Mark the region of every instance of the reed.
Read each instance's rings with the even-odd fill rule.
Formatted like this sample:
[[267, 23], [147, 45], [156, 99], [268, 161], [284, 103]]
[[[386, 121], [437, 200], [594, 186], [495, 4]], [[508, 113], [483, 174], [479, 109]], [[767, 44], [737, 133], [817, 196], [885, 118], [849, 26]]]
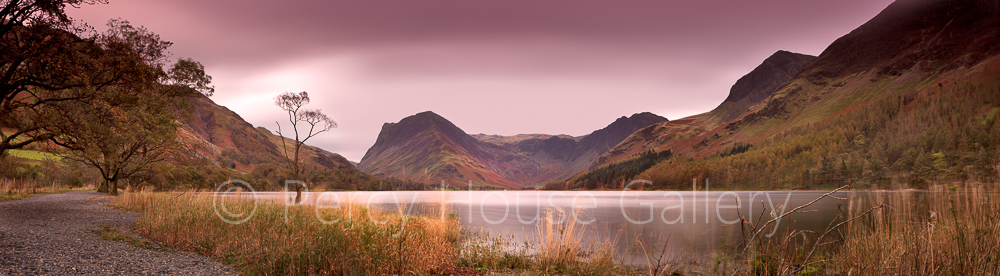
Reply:
[[485, 229], [468, 229], [463, 231], [463, 243], [460, 256], [457, 262], [460, 266], [484, 270], [519, 271], [527, 274], [556, 275], [626, 275], [630, 274], [614, 252], [615, 245], [610, 236], [602, 240], [598, 237], [591, 237], [589, 242], [584, 242], [585, 227], [570, 218], [562, 219], [554, 215], [556, 213], [548, 210], [545, 216], [537, 222], [534, 236], [520, 242], [512, 235], [493, 235]]
[[[459, 227], [455, 219], [435, 219], [424, 217], [405, 217], [398, 214], [375, 212], [353, 204], [334, 209], [299, 206], [289, 207], [286, 221], [285, 206], [259, 201], [253, 217], [241, 224], [228, 224], [215, 214], [211, 195], [191, 193], [171, 194], [134, 192], [116, 198], [114, 204], [121, 208], [143, 212], [136, 227], [138, 232], [150, 239], [181, 250], [198, 252], [237, 268], [243, 274], [308, 275], [378, 275], [433, 274], [450, 269], [458, 255]], [[233, 200], [226, 203], [228, 211], [235, 214], [249, 214], [253, 209], [254, 202]]]
[[42, 194], [59, 193], [77, 190], [90, 190], [94, 187], [91, 186], [72, 188], [65, 187], [56, 182], [48, 183], [42, 183], [32, 180], [16, 179], [0, 178], [0, 201], [19, 200], [29, 197], [33, 194]]
[[724, 260], [713, 271], [718, 274], [735, 275], [975, 275], [1000, 275], [1000, 223], [997, 218], [1000, 205], [995, 198], [1000, 194], [974, 185], [964, 188], [939, 186], [928, 191], [850, 192], [837, 216], [824, 231], [817, 232], [796, 230], [793, 225], [788, 225], [785, 234], [769, 238], [755, 237], [753, 233], [768, 227], [764, 225], [744, 222], [745, 243], [734, 253], [722, 254]]
[[925, 193], [900, 193], [870, 194], [867, 201], [851, 201], [851, 211], [856, 212], [868, 202], [882, 202], [892, 207], [876, 212], [864, 223], [854, 225], [845, 232], [843, 246], [831, 259], [831, 264], [838, 272], [849, 274], [959, 275], [1000, 275], [1000, 222], [997, 217], [1000, 206], [996, 199], [997, 193], [988, 191], [979, 186], [965, 187], [952, 186], [946, 189], [941, 187]]

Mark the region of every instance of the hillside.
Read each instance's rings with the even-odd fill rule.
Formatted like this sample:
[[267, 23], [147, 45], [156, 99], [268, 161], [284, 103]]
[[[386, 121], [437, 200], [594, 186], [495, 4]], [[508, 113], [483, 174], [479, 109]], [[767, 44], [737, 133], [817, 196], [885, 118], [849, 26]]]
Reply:
[[519, 156], [496, 145], [480, 141], [470, 136], [446, 119], [432, 112], [428, 111], [404, 118], [397, 123], [388, 123], [384, 124], [375, 144], [366, 152], [358, 167], [361, 171], [382, 177], [393, 177], [427, 183], [436, 183], [444, 179], [448, 185], [466, 186], [470, 182], [475, 186], [487, 185], [514, 188], [530, 182], [536, 170], [536, 164], [530, 160]]
[[[664, 122], [642, 129], [621, 140], [622, 144], [608, 150], [595, 161], [594, 167], [598, 167], [651, 149], [656, 150], [665, 150], [661, 145], [676, 143], [683, 141], [690, 141], [695, 137], [718, 128], [744, 114], [751, 108], [768, 98], [786, 82], [798, 74], [805, 64], [817, 57], [784, 51], [779, 51], [766, 58], [762, 63], [749, 73], [740, 78], [732, 87], [728, 96], [718, 107], [708, 112], [672, 121]], [[698, 148], [704, 145], [691, 144]]]
[[[180, 115], [182, 140], [198, 153], [199, 157], [206, 158], [226, 167], [245, 173], [252, 172], [257, 165], [264, 164], [271, 164], [284, 162], [281, 138], [262, 127], [256, 128], [242, 119], [239, 115], [224, 107], [216, 104], [205, 96], [189, 97], [186, 102], [190, 107], [189, 114]], [[335, 169], [341, 167], [353, 167], [347, 160], [339, 155], [306, 144], [301, 156], [307, 166], [317, 166], [328, 169]], [[285, 143], [291, 150], [291, 142]]]
[[792, 78], [802, 70], [803, 66], [814, 60], [815, 56], [806, 55], [784, 51], [778, 51], [766, 59], [757, 67], [749, 73], [741, 78], [733, 85], [727, 98], [716, 108], [711, 112], [720, 117], [722, 122], [728, 122], [739, 117], [751, 107], [767, 98], [777, 90], [783, 84]]
[[596, 157], [626, 137], [633, 131], [667, 119], [648, 113], [642, 113], [620, 118], [606, 128], [594, 132], [580, 139], [565, 135], [532, 134], [512, 136], [484, 135], [469, 135], [444, 118], [432, 112], [424, 112], [403, 119], [397, 123], [385, 123], [376, 142], [368, 151], [358, 166], [361, 171], [384, 177], [391, 177], [428, 183], [437, 183], [444, 179], [449, 185], [464, 186], [471, 182], [473, 186], [492, 186], [513, 188], [538, 186], [552, 180], [561, 180], [586, 169]]
[[[291, 151], [292, 141], [276, 135], [262, 127], [255, 128], [229, 109], [216, 104], [203, 94], [182, 99], [184, 103], [178, 114], [178, 139], [181, 147], [171, 152], [166, 160], [156, 165], [148, 172], [138, 174], [125, 181], [127, 185], [141, 185], [147, 188], [160, 190], [181, 189], [208, 189], [230, 179], [239, 179], [252, 183], [256, 189], [271, 190], [280, 189], [283, 181], [290, 178], [287, 163], [283, 156], [282, 139]], [[384, 180], [360, 172], [347, 160], [341, 156], [306, 144], [302, 149], [301, 156], [304, 180], [315, 188], [330, 189], [388, 190], [397, 189], [423, 189], [422, 185], [392, 179]], [[75, 163], [63, 163], [59, 155], [64, 149], [53, 145], [40, 143], [21, 150], [10, 151], [13, 163], [4, 165], [18, 168], [0, 168], [0, 172], [12, 177], [25, 178], [43, 178], [47, 181], [64, 181], [72, 183], [83, 181], [98, 181], [92, 174], [93, 169]], [[40, 171], [44, 167], [44, 173], [25, 173], [32, 171]]]
[[[1000, 127], [995, 124], [1000, 114], [1000, 27], [1000, 9], [995, 1], [967, 0], [898, 0], [873, 19], [831, 44], [818, 58], [802, 66], [802, 70], [783, 83], [770, 95], [731, 121], [713, 122], [709, 119], [720, 117], [715, 111], [657, 125], [638, 131], [599, 159], [599, 163], [605, 166], [626, 162], [647, 151], [667, 151], [693, 158], [674, 158], [652, 167], [635, 177], [652, 180], [659, 187], [683, 187], [694, 178], [711, 178], [716, 185], [726, 186], [772, 188], [810, 187], [860, 182], [869, 185], [905, 185], [918, 187], [943, 181], [991, 181], [996, 178], [997, 162], [1000, 158]], [[615, 186], [629, 179], [619, 178], [601, 185]]]
[[562, 136], [543, 139], [527, 139], [505, 147], [506, 148], [537, 163], [541, 168], [535, 184], [543, 184], [550, 181], [559, 180], [565, 180], [578, 173], [587, 170], [599, 156], [618, 144], [632, 133], [648, 126], [668, 121], [667, 119], [648, 112], [634, 114], [629, 117], [622, 116], [604, 128], [597, 130], [577, 140], [573, 138]]

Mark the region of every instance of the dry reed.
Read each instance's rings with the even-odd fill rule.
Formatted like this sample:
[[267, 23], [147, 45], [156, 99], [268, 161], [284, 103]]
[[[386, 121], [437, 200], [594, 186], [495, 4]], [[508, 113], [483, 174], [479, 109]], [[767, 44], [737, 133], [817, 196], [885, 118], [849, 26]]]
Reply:
[[[405, 217], [395, 214], [375, 212], [353, 204], [335, 209], [317, 208], [313, 206], [296, 206], [289, 208], [287, 221], [284, 206], [266, 202], [259, 202], [252, 218], [241, 224], [229, 224], [220, 219], [213, 210], [212, 195], [185, 193], [176, 195], [138, 192], [126, 194], [115, 199], [115, 204], [121, 208], [143, 212], [137, 225], [137, 231], [150, 239], [182, 250], [193, 251], [209, 256], [235, 267], [245, 274], [314, 275], [377, 275], [432, 274], [446, 270], [453, 266], [458, 253], [459, 226], [455, 219], [440, 220], [414, 216]], [[226, 203], [228, 212], [247, 215], [253, 212], [253, 202], [233, 200]]]
[[857, 224], [849, 228], [844, 235], [844, 244], [837, 254], [833, 255], [831, 264], [837, 272], [856, 275], [863, 274], [871, 275], [888, 274], [917, 275], [1000, 275], [1000, 222], [997, 217], [1000, 206], [996, 199], [997, 193], [987, 191], [980, 187], [969, 187], [961, 190], [954, 186], [946, 190], [939, 188], [935, 191], [906, 193], [870, 193], [865, 200], [852, 200], [850, 208], [852, 213], [874, 202], [893, 206], [874, 213], [866, 223]]
[[58, 193], [75, 190], [84, 190], [93, 189], [90, 186], [74, 188], [67, 188], [55, 182], [44, 184], [33, 180], [15, 179], [0, 178], [0, 201], [17, 200], [31, 196], [31, 194], [35, 194]]

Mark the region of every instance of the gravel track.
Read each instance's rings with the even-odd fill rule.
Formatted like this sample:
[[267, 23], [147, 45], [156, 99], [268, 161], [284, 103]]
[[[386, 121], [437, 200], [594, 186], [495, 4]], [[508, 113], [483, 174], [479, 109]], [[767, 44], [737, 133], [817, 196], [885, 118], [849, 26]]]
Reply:
[[94, 231], [109, 228], [142, 241], [147, 241], [130, 229], [138, 220], [138, 213], [115, 210], [104, 206], [111, 203], [111, 197], [104, 194], [87, 191], [37, 195], [21, 200], [0, 202], [0, 275], [63, 275], [67, 274], [112, 275], [237, 275], [233, 269], [198, 254], [159, 249], [138, 248], [125, 241], [103, 241]]

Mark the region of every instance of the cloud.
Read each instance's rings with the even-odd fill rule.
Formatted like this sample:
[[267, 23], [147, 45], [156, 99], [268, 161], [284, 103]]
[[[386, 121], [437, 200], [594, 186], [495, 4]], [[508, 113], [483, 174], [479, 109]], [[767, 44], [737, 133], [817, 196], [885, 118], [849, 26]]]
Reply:
[[235, 111], [250, 123], [270, 129], [285, 116], [273, 103], [273, 97], [284, 91], [308, 91], [313, 98], [310, 108], [320, 108], [340, 124], [339, 128], [317, 137], [311, 143], [358, 162], [375, 140], [383, 122], [394, 122], [421, 111], [433, 110], [470, 133], [504, 134], [539, 133], [582, 135], [611, 123], [615, 118], [647, 110], [672, 119], [708, 111], [726, 98], [730, 85], [778, 49], [818, 55], [831, 41], [855, 28], [889, 4], [892, 0], [803, 1], [799, 0], [756, 1], [670, 1], [648, 0], [604, 1], [550, 0], [428, 0], [406, 1], [384, 0], [345, 1], [181, 0], [154, 0], [146, 1], [117, 1], [70, 11], [70, 16], [100, 26], [108, 19], [120, 17], [146, 27], [176, 44], [170, 49], [176, 57], [188, 57], [202, 62], [218, 88], [213, 100]]

